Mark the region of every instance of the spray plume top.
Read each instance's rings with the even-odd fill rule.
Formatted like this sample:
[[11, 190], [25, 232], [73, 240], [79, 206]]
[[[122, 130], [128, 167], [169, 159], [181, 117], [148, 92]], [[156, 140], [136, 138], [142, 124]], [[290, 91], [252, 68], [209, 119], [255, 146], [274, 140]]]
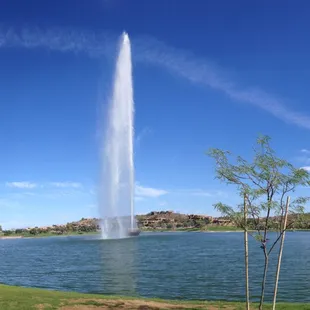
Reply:
[[128, 43], [129, 41], [129, 37], [127, 33], [128, 32], [123, 32], [123, 43]]

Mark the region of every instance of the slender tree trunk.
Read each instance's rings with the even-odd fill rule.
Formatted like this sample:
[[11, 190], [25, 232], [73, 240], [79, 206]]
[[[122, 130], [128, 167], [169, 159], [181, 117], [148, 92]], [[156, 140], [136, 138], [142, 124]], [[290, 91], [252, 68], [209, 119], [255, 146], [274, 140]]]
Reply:
[[[264, 271], [262, 283], [261, 294], [260, 302], [259, 306], [259, 310], [262, 310], [263, 308], [264, 299], [265, 289], [266, 282], [267, 276], [268, 267], [269, 259], [268, 255], [265, 251], [265, 260]], [[266, 250], [267, 249], [263, 250], [266, 251]]]
[[277, 267], [275, 284], [273, 300], [273, 310], [275, 310], [276, 306], [276, 302], [278, 286], [279, 277], [281, 264], [283, 249], [284, 244], [285, 234], [287, 223], [288, 212], [290, 201], [290, 197], [288, 196], [287, 198], [284, 219], [283, 227], [281, 227], [281, 229], [280, 234], [282, 231], [282, 234], [279, 252], [278, 256], [278, 260]]
[[[261, 295], [260, 299], [259, 310], [262, 310], [263, 308], [264, 298], [265, 290], [267, 275], [269, 259], [269, 256], [266, 247], [267, 235], [269, 218], [270, 214], [270, 207], [268, 207], [267, 216], [266, 216], [264, 232], [263, 237], [263, 241], [265, 244], [263, 249], [264, 251], [265, 260], [264, 265], [264, 270], [262, 283], [261, 288]], [[267, 199], [269, 203], [271, 201], [269, 195]]]
[[244, 247], [245, 253], [244, 251], [245, 257], [245, 275], [246, 295], [246, 310], [250, 310], [250, 305], [249, 286], [249, 274], [248, 255], [248, 241], [247, 222], [247, 216], [248, 210], [246, 200], [246, 196], [244, 193]]

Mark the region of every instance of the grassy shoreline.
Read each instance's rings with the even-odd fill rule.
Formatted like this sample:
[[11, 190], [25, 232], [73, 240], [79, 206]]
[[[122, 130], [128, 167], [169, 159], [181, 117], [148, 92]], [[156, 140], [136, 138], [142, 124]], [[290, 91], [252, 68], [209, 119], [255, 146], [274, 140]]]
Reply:
[[[236, 227], [227, 227], [221, 226], [217, 227], [213, 226], [215, 227], [210, 227], [209, 229], [189, 228], [183, 228], [172, 230], [174, 229], [161, 229], [155, 230], [141, 229], [141, 232], [150, 232], [154, 233], [167, 232], [239, 232], [243, 231], [241, 230]], [[0, 239], [6, 239], [33, 238], [54, 237], [80, 236], [87, 235], [94, 235], [98, 234], [99, 236], [100, 232], [98, 231], [96, 231], [91, 232], [70, 232], [62, 234], [46, 233], [41, 233], [34, 235], [29, 233], [25, 234], [14, 234], [7, 236], [0, 236]]]
[[70, 233], [62, 234], [45, 233], [35, 234], [37, 235], [27, 234], [14, 234], [7, 236], [0, 236], [0, 239], [10, 239], [31, 238], [35, 238], [54, 237], [60, 237], [77, 236], [88, 235], [92, 235], [101, 234], [98, 232], [86, 232], [82, 233], [74, 232], [68, 232]]
[[[216, 302], [200, 301], [189, 301], [171, 300], [151, 299], [135, 297], [126, 297], [106, 295], [88, 294], [69, 292], [54, 291], [34, 288], [27, 288], [0, 284], [0, 309], [11, 310], [45, 309], [53, 310], [60, 309], [65, 310], [78, 309], [82, 310], [89, 309], [107, 309], [148, 310], [175, 309], [206, 309], [213, 310], [217, 309], [236, 310], [240, 310], [244, 309], [244, 303], [240, 302], [230, 302], [220, 301]], [[310, 303], [279, 303], [276, 310], [292, 310], [296, 309], [305, 310], [310, 310]], [[258, 309], [257, 304], [252, 304], [251, 309]], [[272, 309], [271, 305], [267, 304], [263, 309]]]
[[[169, 232], [173, 233], [174, 232], [202, 232], [206, 233], [211, 232], [209, 233], [220, 232], [243, 232], [243, 230], [237, 227], [231, 226], [212, 226], [207, 229], [191, 228], [182, 228], [173, 230], [171, 229], [162, 229], [154, 230], [142, 229], [141, 232], [154, 233]], [[78, 236], [89, 235], [96, 235], [101, 233], [99, 232], [69, 232], [65, 234], [42, 233], [36, 235], [28, 234], [17, 234], [6, 236], [0, 236], [0, 240], [3, 239], [9, 239], [32, 238], [56, 237]], [[287, 232], [310, 232], [310, 230], [304, 229], [297, 229], [293, 230], [287, 230]]]

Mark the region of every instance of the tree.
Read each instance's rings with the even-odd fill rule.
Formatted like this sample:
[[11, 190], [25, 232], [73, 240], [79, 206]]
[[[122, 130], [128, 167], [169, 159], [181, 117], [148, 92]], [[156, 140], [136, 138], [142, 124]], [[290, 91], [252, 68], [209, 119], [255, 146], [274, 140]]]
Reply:
[[[257, 146], [254, 150], [254, 157], [251, 163], [237, 155], [233, 165], [229, 160], [230, 152], [217, 149], [210, 149], [208, 153], [216, 162], [216, 177], [227, 184], [235, 185], [239, 194], [243, 199], [243, 204], [233, 207], [219, 202], [213, 206], [225, 216], [228, 217], [245, 231], [244, 246], [247, 253], [246, 239], [248, 234], [255, 238], [260, 244], [264, 257], [264, 266], [259, 309], [263, 308], [265, 290], [269, 261], [269, 256], [272, 251], [290, 225], [283, 226], [286, 213], [285, 202], [285, 198], [299, 186], [308, 186], [310, 183], [310, 173], [303, 169], [298, 169], [285, 160], [276, 157], [274, 150], [270, 147], [270, 138], [267, 136], [260, 136], [257, 140]], [[289, 213], [294, 214], [298, 217], [304, 210], [303, 206], [309, 199], [309, 197], [299, 197], [291, 202]], [[274, 217], [276, 217], [278, 224], [276, 225], [277, 237], [273, 242], [268, 242], [272, 224], [274, 224]], [[248, 220], [251, 220], [255, 233], [249, 233], [248, 228]], [[247, 259], [245, 259], [246, 271], [246, 284], [248, 282]], [[247, 307], [249, 302], [249, 293], [246, 289]]]
[[3, 232], [4, 236], [9, 236], [13, 234], [13, 231], [11, 230], [4, 230]]
[[245, 273], [246, 299], [246, 310], [250, 310], [250, 304], [249, 285], [249, 263], [248, 259], [249, 255], [248, 246], [248, 232], [247, 228], [248, 208], [246, 199], [247, 199], [246, 193], [244, 193], [243, 202], [243, 206], [244, 234], [244, 245], [245, 265]]
[[167, 229], [172, 229], [173, 227], [174, 226], [170, 223], [167, 224]]
[[31, 228], [29, 232], [30, 234], [35, 235], [38, 233], [38, 232], [36, 228]]

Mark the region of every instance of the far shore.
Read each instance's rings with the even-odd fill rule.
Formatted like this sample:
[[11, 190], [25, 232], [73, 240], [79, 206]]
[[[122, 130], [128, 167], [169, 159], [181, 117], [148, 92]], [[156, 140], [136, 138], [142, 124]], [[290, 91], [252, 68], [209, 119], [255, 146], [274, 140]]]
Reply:
[[[209, 233], [220, 232], [224, 233], [233, 232], [243, 232], [242, 228], [237, 226], [234, 222], [227, 218], [193, 214], [183, 214], [170, 211], [153, 211], [143, 215], [136, 215], [137, 225], [141, 232], [152, 233], [156, 233], [169, 232], [173, 233], [186, 232], [194, 232]], [[29, 227], [5, 229], [0, 230], [0, 239], [27, 238], [36, 238], [61, 236], [65, 237], [70, 236], [101, 234], [101, 220], [97, 218], [81, 218], [80, 220], [57, 225]], [[294, 218], [290, 218], [290, 226], [295, 228], [287, 231], [310, 231], [310, 213], [305, 215], [302, 222], [298, 221]], [[250, 232], [255, 232], [253, 223], [251, 222], [248, 227]], [[269, 227], [277, 227], [276, 222], [272, 222]], [[117, 223], [112, 221], [113, 225]], [[261, 227], [264, 227], [263, 222]], [[268, 231], [274, 231], [272, 229]]]
[[[166, 229], [166, 230], [161, 229], [155, 230], [146, 230], [142, 229], [140, 233], [179, 233], [186, 232], [209, 233], [240, 233], [244, 230], [231, 226], [221, 226], [217, 227], [213, 226], [206, 230], [189, 228], [190, 229], [180, 229], [170, 230]], [[34, 235], [29, 234], [25, 235], [0, 236], [0, 239], [19, 239], [23, 238], [28, 239], [33, 238], [37, 238], [60, 237], [80, 236], [93, 235], [100, 235], [100, 231], [92, 232], [82, 232], [84, 233], [70, 232], [65, 234], [61, 234], [45, 233]], [[287, 232], [310, 232], [310, 230], [304, 229], [297, 230], [287, 230]], [[251, 232], [256, 232], [254, 231], [248, 231]]]
[[38, 238], [57, 237], [79, 236], [86, 235], [93, 235], [100, 234], [100, 232], [87, 232], [83, 233], [69, 232], [70, 233], [62, 234], [45, 233], [34, 235], [28, 234], [26, 235], [0, 236], [0, 239], [19, 239], [23, 238], [25, 239]]
[[20, 235], [16, 235], [18, 236], [0, 236], [0, 239], [17, 239], [24, 238], [24, 236]]

